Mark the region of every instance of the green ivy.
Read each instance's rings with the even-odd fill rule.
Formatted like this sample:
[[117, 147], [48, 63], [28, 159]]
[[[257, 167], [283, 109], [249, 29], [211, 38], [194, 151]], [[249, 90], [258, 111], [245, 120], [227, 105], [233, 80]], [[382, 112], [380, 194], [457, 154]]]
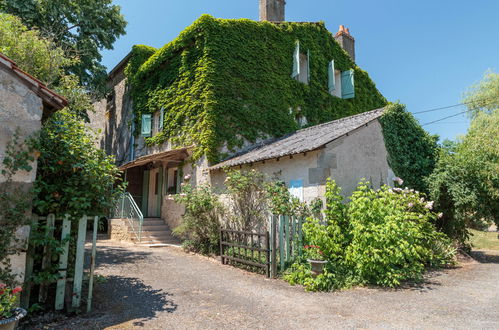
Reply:
[[[145, 140], [148, 145], [159, 144], [168, 140], [175, 146], [194, 145], [194, 159], [206, 155], [209, 161], [215, 162], [226, 156], [219, 151], [226, 145], [231, 151], [242, 145], [244, 140], [253, 141], [261, 137], [280, 136], [294, 131], [299, 128], [296, 120], [298, 116], [306, 116], [309, 126], [381, 107], [387, 103], [365, 71], [356, 66], [322, 23], [281, 23], [259, 22], [246, 19], [217, 19], [204, 14], [174, 40], [158, 50], [145, 46], [135, 46], [125, 74], [131, 86], [131, 94], [134, 104], [137, 132], [140, 127], [141, 114], [154, 112], [163, 107], [165, 111], [163, 132]], [[353, 68], [355, 72], [355, 98], [345, 100], [331, 95], [327, 91], [328, 62], [334, 59], [336, 69], [343, 71]], [[310, 84], [306, 85], [291, 78], [292, 58], [296, 40], [299, 40], [302, 52], [310, 51]]]
[[380, 119], [382, 126], [385, 144], [388, 154], [388, 163], [396, 175], [402, 178], [407, 186], [423, 192], [428, 193], [428, 187], [426, 179], [432, 172], [435, 166], [438, 156], [438, 146], [437, 144], [438, 136], [432, 135], [425, 131], [411, 113], [406, 111], [405, 106], [398, 103], [387, 105], [382, 117]]

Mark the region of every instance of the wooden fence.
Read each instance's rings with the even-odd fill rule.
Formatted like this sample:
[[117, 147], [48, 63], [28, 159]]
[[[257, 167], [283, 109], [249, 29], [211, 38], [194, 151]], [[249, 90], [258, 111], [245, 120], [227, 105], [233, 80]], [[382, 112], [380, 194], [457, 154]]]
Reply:
[[[58, 258], [58, 276], [56, 285], [55, 300], [55, 310], [63, 310], [65, 303], [65, 297], [71, 297], [71, 308], [77, 308], [81, 306], [84, 266], [85, 246], [88, 220], [93, 221], [92, 244], [90, 262], [87, 303], [87, 311], [91, 310], [92, 297], [93, 293], [93, 277], [95, 266], [96, 248], [96, 244], [99, 216], [83, 216], [77, 219], [72, 219], [68, 214], [63, 217], [58, 217], [53, 214], [46, 216], [41, 216], [33, 215], [33, 225], [43, 225], [45, 229], [45, 238], [54, 237], [55, 232], [60, 232], [60, 239], [63, 243], [62, 248], [62, 252]], [[35, 258], [35, 252], [30, 244], [27, 254], [26, 265], [26, 275], [27, 283], [23, 293], [21, 303], [25, 307], [30, 307], [30, 297], [32, 293], [33, 285], [31, 278], [34, 272]], [[74, 265], [72, 265], [74, 272], [73, 278], [68, 278], [68, 264], [70, 243], [69, 238], [71, 234], [71, 228], [74, 221], [77, 229], [76, 238], [76, 249]], [[44, 246], [41, 265], [41, 270], [47, 269], [50, 265], [52, 257], [48, 248]], [[38, 295], [38, 302], [45, 302], [48, 294], [48, 284], [40, 284]], [[72, 288], [67, 286], [72, 282]]]
[[279, 215], [281, 216], [272, 215], [269, 220], [269, 231], [257, 233], [256, 232], [240, 231], [229, 229], [220, 229], [220, 250], [221, 260], [224, 265], [228, 261], [254, 267], [258, 269], [263, 269], [268, 277], [277, 277], [278, 270], [283, 273], [293, 262], [296, 258], [302, 254], [303, 246], [303, 235], [302, 230], [303, 218]]

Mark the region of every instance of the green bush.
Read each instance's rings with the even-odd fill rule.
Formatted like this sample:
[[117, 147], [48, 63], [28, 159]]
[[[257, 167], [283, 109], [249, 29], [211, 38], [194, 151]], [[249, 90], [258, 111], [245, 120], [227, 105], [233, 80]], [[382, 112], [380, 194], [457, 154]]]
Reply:
[[185, 213], [182, 218], [182, 224], [173, 230], [174, 233], [184, 239], [184, 245], [187, 249], [205, 254], [217, 253], [219, 248], [219, 233], [221, 216], [224, 212], [223, 206], [218, 199], [209, 186], [202, 186], [194, 188], [190, 185], [184, 185], [181, 194], [175, 196], [175, 201], [185, 206]]
[[432, 210], [433, 202], [427, 201], [419, 194], [411, 190], [396, 188], [392, 189], [386, 186], [377, 191], [368, 188], [368, 182], [362, 182], [352, 196], [348, 212], [351, 229], [351, 241], [345, 252], [345, 262], [353, 268], [361, 284], [373, 284], [392, 287], [397, 286], [403, 281], [411, 279], [419, 279], [427, 266], [438, 266], [449, 261], [447, 257], [431, 247], [438, 243], [451, 246], [450, 240], [443, 234], [437, 231], [433, 223], [438, 217]]
[[106, 215], [123, 189], [121, 182], [121, 171], [114, 165], [114, 158], [107, 155], [95, 145], [95, 136], [76, 115], [63, 110], [51, 116], [45, 123], [40, 133], [39, 139], [35, 143], [35, 147], [41, 155], [38, 159], [37, 177], [35, 183], [35, 190], [34, 209], [37, 214], [44, 215], [51, 213], [59, 215], [69, 214], [73, 216], [92, 215]]
[[326, 188], [326, 223], [322, 223], [318, 220], [309, 217], [303, 227], [305, 243], [319, 246], [328, 262], [323, 274], [313, 277], [305, 260], [300, 260], [292, 266], [291, 271], [284, 277], [292, 284], [303, 284], [307, 290], [328, 290], [368, 284], [392, 287], [400, 285], [403, 281], [420, 279], [426, 268], [440, 266], [451, 262], [455, 251], [446, 235], [437, 231], [433, 223], [440, 216], [432, 211], [433, 202], [425, 200], [423, 196], [412, 190], [384, 186], [379, 190], [369, 189], [369, 182], [361, 182], [348, 204], [342, 204], [342, 198], [334, 181], [328, 181]]

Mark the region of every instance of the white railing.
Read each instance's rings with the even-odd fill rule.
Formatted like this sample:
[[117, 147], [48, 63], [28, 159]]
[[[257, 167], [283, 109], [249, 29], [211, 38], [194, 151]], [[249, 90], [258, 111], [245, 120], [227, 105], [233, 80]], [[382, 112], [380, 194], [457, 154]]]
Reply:
[[126, 192], [120, 196], [116, 202], [113, 211], [112, 217], [115, 218], [126, 219], [130, 225], [133, 232], [139, 241], [141, 241], [142, 230], [143, 220], [144, 218], [142, 213], [131, 194]]

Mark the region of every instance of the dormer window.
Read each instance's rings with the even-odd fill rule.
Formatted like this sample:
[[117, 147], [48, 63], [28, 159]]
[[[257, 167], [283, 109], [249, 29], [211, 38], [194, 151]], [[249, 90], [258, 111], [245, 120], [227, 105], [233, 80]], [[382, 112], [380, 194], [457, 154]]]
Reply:
[[293, 58], [293, 67], [292, 78], [296, 80], [305, 84], [308, 84], [310, 80], [310, 50], [305, 54], [300, 52], [300, 44], [297, 40], [295, 47]]

